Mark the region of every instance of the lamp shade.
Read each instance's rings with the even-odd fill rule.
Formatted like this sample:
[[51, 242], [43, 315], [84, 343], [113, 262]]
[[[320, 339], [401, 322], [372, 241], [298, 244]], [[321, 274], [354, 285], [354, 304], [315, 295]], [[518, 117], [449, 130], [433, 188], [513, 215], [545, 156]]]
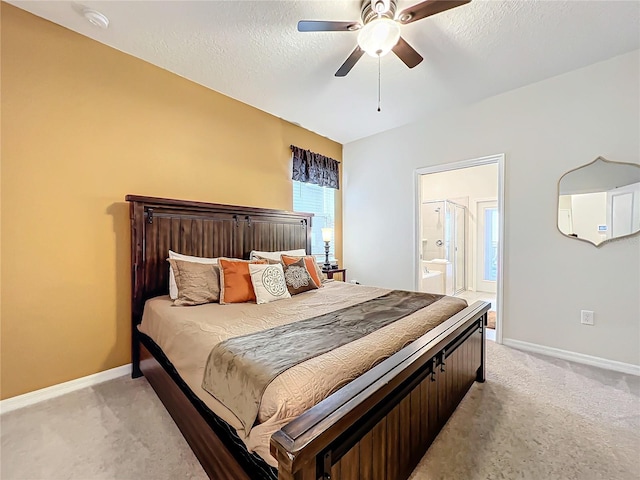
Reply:
[[360, 31], [357, 38], [358, 45], [368, 54], [375, 57], [379, 56], [383, 56], [390, 52], [393, 47], [398, 43], [400, 36], [400, 25], [394, 20], [387, 18], [377, 18], [363, 26]]
[[328, 242], [331, 241], [332, 235], [332, 228], [322, 228], [322, 238], [324, 242]]

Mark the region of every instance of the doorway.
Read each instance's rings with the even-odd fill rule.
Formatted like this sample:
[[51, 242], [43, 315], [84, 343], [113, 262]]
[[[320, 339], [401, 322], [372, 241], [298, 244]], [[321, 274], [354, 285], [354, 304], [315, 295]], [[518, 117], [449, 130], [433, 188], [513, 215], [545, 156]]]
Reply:
[[472, 160], [423, 168], [416, 170], [416, 290], [464, 298], [470, 304], [478, 300], [489, 301], [491, 305], [487, 338], [502, 342], [502, 260], [504, 248], [504, 181], [504, 155], [495, 155]]

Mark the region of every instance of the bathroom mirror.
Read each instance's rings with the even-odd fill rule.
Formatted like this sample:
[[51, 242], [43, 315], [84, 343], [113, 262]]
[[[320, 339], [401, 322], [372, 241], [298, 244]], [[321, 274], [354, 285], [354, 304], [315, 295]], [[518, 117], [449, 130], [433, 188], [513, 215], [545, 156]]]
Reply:
[[558, 190], [558, 229], [566, 236], [591, 243], [598, 247], [607, 241], [636, 234], [640, 231], [640, 165], [636, 164], [610, 161], [598, 156], [593, 162], [570, 171], [560, 178]]

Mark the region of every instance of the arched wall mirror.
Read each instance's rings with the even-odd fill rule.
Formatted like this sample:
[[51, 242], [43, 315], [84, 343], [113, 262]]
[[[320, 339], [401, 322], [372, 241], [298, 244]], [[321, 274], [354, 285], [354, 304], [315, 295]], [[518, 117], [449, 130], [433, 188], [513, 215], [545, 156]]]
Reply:
[[626, 237], [640, 232], [640, 165], [636, 164], [610, 161], [600, 157], [592, 162], [568, 172], [560, 178], [558, 190], [558, 229], [566, 236], [589, 242], [596, 246], [600, 246], [605, 242], [618, 238]]

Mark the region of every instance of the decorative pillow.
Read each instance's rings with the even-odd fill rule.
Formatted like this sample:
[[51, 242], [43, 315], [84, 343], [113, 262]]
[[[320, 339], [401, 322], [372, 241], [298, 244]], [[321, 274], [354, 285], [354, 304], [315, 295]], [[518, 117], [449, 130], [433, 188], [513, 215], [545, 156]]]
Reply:
[[271, 265], [278, 264], [282, 265], [282, 263], [280, 259], [276, 260], [274, 260], [270, 258], [266, 258], [262, 257], [259, 255], [254, 255], [252, 259], [253, 260], [263, 260], [267, 262], [267, 263]]
[[262, 304], [291, 297], [285, 281], [283, 268], [280, 263], [263, 265], [257, 264], [249, 264], [249, 270], [253, 286], [257, 304]]
[[177, 297], [174, 301], [174, 305], [182, 306], [191, 305], [197, 305], [219, 301], [220, 293], [220, 271], [217, 265], [192, 262], [172, 259], [168, 259], [174, 273], [178, 292]]
[[285, 264], [284, 271], [285, 281], [288, 289], [291, 295], [294, 295], [318, 288], [318, 286], [313, 279], [308, 269], [304, 258], [300, 258], [297, 262], [291, 263], [288, 265]]
[[262, 251], [251, 251], [249, 259], [253, 260], [258, 259], [265, 259], [274, 261], [280, 263], [281, 261], [281, 255], [286, 255], [290, 256], [301, 257], [306, 255], [305, 249], [295, 249], [297, 250], [279, 251], [272, 252]]
[[256, 297], [254, 291], [249, 270], [249, 264], [267, 264], [266, 260], [248, 261], [244, 260], [219, 258], [218, 262], [220, 269], [220, 304], [241, 303], [256, 301]]
[[[169, 250], [169, 259], [173, 259], [186, 261], [203, 264], [217, 264], [217, 258], [198, 257], [180, 254]], [[170, 266], [169, 283], [169, 294], [171, 299], [174, 300], [178, 297], [178, 288], [176, 284], [175, 276], [174, 271], [172, 266]]]
[[308, 271], [317, 287], [322, 287], [322, 281], [323, 275], [318, 266], [315, 257], [310, 255], [302, 257], [298, 256], [297, 257], [285, 255], [281, 255], [282, 261], [285, 265], [289, 265], [303, 259]]
[[321, 281], [320, 287], [323, 287], [322, 283], [324, 283], [328, 281], [327, 276], [323, 271], [323, 267], [315, 261], [314, 264], [317, 273]]

